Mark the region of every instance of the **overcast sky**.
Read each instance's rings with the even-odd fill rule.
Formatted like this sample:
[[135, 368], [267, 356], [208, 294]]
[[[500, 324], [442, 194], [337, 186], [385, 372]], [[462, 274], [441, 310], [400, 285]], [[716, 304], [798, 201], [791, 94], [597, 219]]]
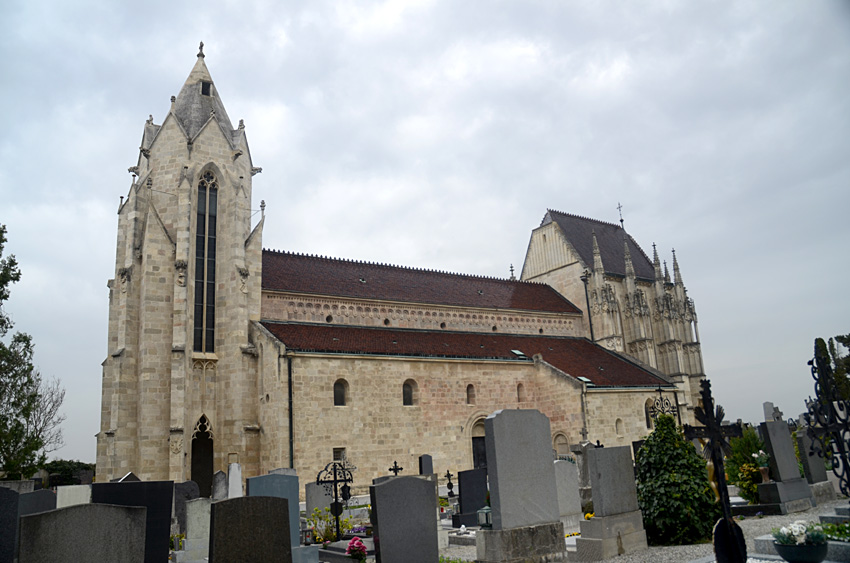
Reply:
[[37, 366], [45, 376], [60, 377], [66, 389], [66, 446], [54, 456], [93, 462], [100, 415], [101, 362], [107, 357], [107, 280], [114, 276], [118, 197], [128, 193], [145, 119], [161, 123], [194, 63], [199, 41], [204, 41], [207, 64], [234, 125], [244, 118], [254, 164], [264, 169], [254, 180], [254, 209], [267, 202], [264, 246], [276, 249], [507, 278], [511, 263], [520, 271], [531, 232], [550, 208], [616, 223], [621, 202], [626, 228], [650, 256], [654, 241], [669, 264], [675, 247], [686, 287], [697, 308], [706, 371], [729, 418], [760, 422], [763, 401], [773, 401], [789, 416], [797, 416], [814, 387], [807, 366], [815, 337], [850, 333], [847, 248], [850, 241], [850, 3], [821, 1], [493, 2], [120, 2], [8, 0], [0, 3], [0, 113], [0, 223], [8, 226], [7, 254], [16, 254], [24, 275], [5, 307], [19, 329], [34, 336]]

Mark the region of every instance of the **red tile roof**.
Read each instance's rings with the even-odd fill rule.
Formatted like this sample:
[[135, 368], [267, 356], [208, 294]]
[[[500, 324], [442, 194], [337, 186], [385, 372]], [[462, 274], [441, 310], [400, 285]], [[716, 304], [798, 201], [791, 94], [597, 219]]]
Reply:
[[262, 286], [264, 290], [298, 292], [356, 298], [456, 306], [581, 314], [580, 310], [548, 285], [539, 283], [507, 280], [337, 259], [267, 250], [263, 250]]
[[621, 226], [575, 215], [568, 214], [549, 209], [541, 224], [546, 224], [551, 220], [558, 224], [567, 239], [579, 254], [586, 265], [593, 267], [593, 232], [596, 235], [605, 272], [625, 276], [624, 235], [627, 239], [636, 277], [646, 280], [654, 280], [654, 268], [652, 262], [632, 237]]
[[646, 386], [653, 387], [669, 385], [667, 381], [648, 370], [583, 338], [534, 336], [446, 331], [429, 331], [356, 327], [302, 323], [282, 323], [265, 321], [261, 324], [290, 349], [297, 351], [392, 356], [490, 359], [522, 361], [512, 350], [519, 350], [528, 360], [540, 353], [545, 361], [574, 377], [585, 377], [597, 387], [624, 386]]

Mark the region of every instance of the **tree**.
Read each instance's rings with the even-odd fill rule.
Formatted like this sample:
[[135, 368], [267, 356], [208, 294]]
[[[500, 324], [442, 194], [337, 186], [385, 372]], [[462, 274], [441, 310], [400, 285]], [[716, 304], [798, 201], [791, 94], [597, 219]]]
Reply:
[[679, 545], [704, 541], [711, 537], [712, 527], [721, 514], [709, 485], [706, 463], [697, 453], [692, 443], [685, 440], [680, 430], [676, 428], [673, 417], [661, 414], [656, 421], [656, 427], [636, 454], [637, 486], [638, 502], [641, 509], [648, 542], [653, 545]]
[[838, 335], [828, 340], [827, 346], [830, 358], [833, 365], [833, 377], [836, 387], [836, 391], [839, 398], [847, 400], [850, 399], [850, 378], [847, 377], [850, 370], [850, 354], [846, 354], [842, 355], [839, 347], [836, 342], [846, 350], [850, 348], [850, 334], [845, 335]]
[[[7, 343], [0, 340], [0, 471], [4, 471], [7, 477], [20, 478], [30, 475], [46, 458], [46, 453], [62, 445], [62, 439], [60, 425], [64, 418], [58, 411], [64, 398], [64, 391], [57, 380], [45, 383], [32, 364], [34, 343], [27, 333], [16, 332]], [[21, 273], [14, 255], [3, 258], [3, 251], [6, 241], [6, 225], [0, 225], [0, 339], [6, 336], [13, 327], [13, 323], [2, 307], [10, 296], [10, 285], [20, 280]]]

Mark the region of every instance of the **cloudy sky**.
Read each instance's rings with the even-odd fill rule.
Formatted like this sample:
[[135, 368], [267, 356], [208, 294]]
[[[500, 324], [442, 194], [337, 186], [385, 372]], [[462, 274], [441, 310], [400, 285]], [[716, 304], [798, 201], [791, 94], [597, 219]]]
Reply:
[[531, 231], [549, 208], [617, 223], [620, 202], [626, 228], [649, 254], [654, 241], [668, 263], [675, 247], [686, 286], [696, 303], [706, 370], [730, 419], [762, 420], [762, 401], [774, 401], [789, 417], [800, 412], [813, 389], [807, 366], [814, 338], [850, 332], [850, 300], [847, 296], [850, 186], [850, 3], [834, 1], [624, 2], [497, 1], [341, 2], [120, 2], [9, 0], [1, 3], [0, 79], [0, 223], [8, 226], [7, 252], [16, 254], [24, 276], [4, 308], [36, 342], [36, 362], [43, 375], [60, 377], [66, 389], [66, 446], [55, 456], [93, 462], [99, 426], [101, 363], [106, 356], [107, 280], [113, 276], [118, 202], [128, 191], [145, 119], [161, 123], [195, 61], [199, 41], [205, 41], [206, 62], [233, 122], [244, 119], [255, 165], [264, 169], [254, 180], [254, 207], [267, 202], [264, 246], [277, 249], [500, 277], [521, 266]]

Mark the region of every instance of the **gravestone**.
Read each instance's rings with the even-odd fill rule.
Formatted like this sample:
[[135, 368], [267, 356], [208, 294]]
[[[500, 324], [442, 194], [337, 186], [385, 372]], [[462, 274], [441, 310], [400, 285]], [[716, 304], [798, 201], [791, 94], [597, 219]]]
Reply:
[[245, 560], [246, 554], [250, 554], [250, 560], [255, 563], [292, 562], [291, 537], [289, 533], [274, 533], [275, 530], [289, 530], [289, 504], [286, 499], [273, 497], [248, 496], [229, 499], [213, 503], [211, 507], [209, 562], [214, 563], [227, 563]]
[[318, 550], [300, 545], [299, 479], [295, 475], [270, 474], [263, 476], [248, 478], [246, 482], [247, 496], [256, 496], [282, 498], [287, 500], [289, 507], [289, 524], [290, 544], [292, 548], [292, 559], [294, 563], [318, 563]]
[[461, 471], [457, 474], [459, 491], [458, 493], [460, 513], [452, 515], [452, 526], [458, 529], [461, 525], [470, 526], [477, 526], [477, 510], [487, 505], [487, 468], [479, 468], [471, 470]]
[[15, 557], [19, 515], [18, 514], [19, 499], [20, 495], [17, 491], [10, 488], [0, 487], [0, 563], [12, 563]]
[[109, 482], [139, 482], [141, 481], [133, 472], [129, 472], [121, 477], [112, 480]]
[[91, 485], [69, 485], [65, 486], [57, 487], [56, 492], [56, 508], [64, 508], [70, 506], [82, 504], [87, 504], [91, 502]]
[[0, 481], [0, 488], [5, 488], [13, 490], [19, 494], [29, 493], [35, 491], [34, 485], [34, 481], [30, 480], [20, 480], [18, 481]]
[[147, 481], [143, 482], [95, 483], [92, 486], [92, 503], [107, 504], [126, 506], [141, 506], [146, 507], [145, 559], [146, 563], [158, 563], [168, 560], [172, 503], [174, 485], [173, 481]]
[[203, 561], [209, 557], [210, 521], [211, 498], [197, 498], [186, 501], [186, 536], [182, 543], [182, 550], [175, 552], [175, 563]]
[[18, 511], [19, 517], [26, 515], [54, 510], [56, 509], [56, 494], [52, 491], [47, 489], [43, 489], [29, 493], [23, 494], [19, 496], [19, 506]]
[[594, 517], [580, 522], [580, 538], [576, 540], [575, 560], [592, 561], [606, 559], [622, 554], [627, 554], [647, 548], [646, 535], [641, 512], [638, 506], [633, 465], [628, 445], [619, 447], [595, 448], [588, 450], [588, 472], [593, 492]]
[[172, 517], [172, 535], [185, 534], [186, 530], [186, 505], [187, 501], [199, 498], [200, 494], [199, 485], [195, 482], [190, 480], [180, 483], [175, 483], [174, 487]]
[[20, 552], [19, 563], [35, 563], [69, 561], [83, 561], [121, 563], [142, 563], [145, 559], [145, 508], [99, 504], [82, 504], [22, 517], [20, 521]]
[[811, 451], [812, 441], [807, 432], [808, 427], [802, 425], [798, 427], [797, 436], [797, 440], [798, 448], [803, 466], [805, 476], [808, 483], [813, 484], [827, 481], [827, 476], [823, 458]]
[[267, 474], [273, 474], [284, 475], [297, 476], [297, 471], [293, 468], [275, 468], [277, 469], [270, 470]]
[[234, 498], [243, 496], [241, 464], [237, 463], [228, 463], [227, 484], [227, 499]]
[[579, 444], [570, 445], [570, 449], [576, 459], [577, 470], [578, 472], [579, 495], [582, 512], [585, 513], [592, 512], [592, 491], [587, 466], [587, 451], [596, 447], [586, 439]]
[[316, 508], [322, 513], [326, 507], [329, 509], [333, 499], [332, 495], [325, 487], [314, 482], [305, 483], [305, 509], [307, 517], [311, 517]]
[[485, 419], [485, 443], [492, 512], [492, 529], [482, 529], [476, 533], [477, 562], [496, 562], [520, 560], [529, 562], [566, 560], [563, 525], [560, 520], [549, 419], [539, 411], [531, 409], [498, 410]]
[[216, 501], [227, 499], [228, 489], [227, 480], [227, 476], [223, 471], [219, 470], [213, 475], [212, 496], [212, 500]]
[[763, 408], [765, 421], [770, 422], [783, 422], [784, 418], [784, 414], [771, 402], [763, 402]]
[[814, 499], [808, 483], [804, 477], [800, 477], [798, 465], [788, 426], [785, 422], [766, 421], [760, 424], [759, 428], [765, 445], [765, 449], [770, 455], [770, 468], [775, 480], [769, 483], [762, 483], [757, 485], [760, 505], [766, 505], [765, 513], [778, 513], [783, 514], [807, 510], [814, 505]]
[[419, 475], [430, 475], [434, 473], [433, 466], [433, 461], [432, 456], [426, 454], [419, 456]]
[[554, 463], [556, 485], [559, 509], [560, 519], [566, 529], [577, 527], [582, 519], [582, 513], [579, 493], [578, 472], [576, 464], [572, 462], [564, 460], [556, 460]]
[[372, 508], [371, 520], [376, 551], [376, 563], [394, 563], [403, 561], [407, 563], [433, 563], [439, 559], [439, 554], [436, 513], [437, 507], [434, 482], [411, 476], [399, 476], [383, 483], [370, 486], [370, 496]]

